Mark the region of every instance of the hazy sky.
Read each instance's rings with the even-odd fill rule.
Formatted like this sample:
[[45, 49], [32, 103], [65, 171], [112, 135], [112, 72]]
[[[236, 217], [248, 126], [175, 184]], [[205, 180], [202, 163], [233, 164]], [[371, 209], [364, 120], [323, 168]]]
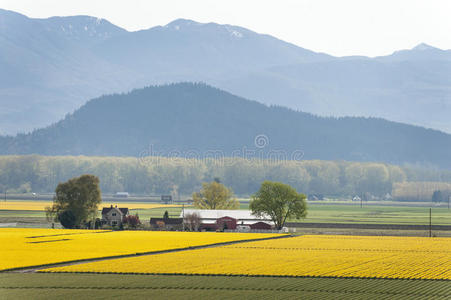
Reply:
[[362, 55], [373, 56], [389, 54], [396, 50], [410, 48], [422, 42], [444, 49], [451, 49], [451, 0], [376, 0], [372, 1], [360, 0], [246, 0], [129, 0], [125, 1], [111, 0], [0, 0], [0, 8], [17, 11], [31, 17], [43, 18], [56, 15], [61, 16], [84, 14], [107, 19], [113, 23], [128, 30], [146, 29], [158, 25], [164, 25], [177, 18], [186, 18], [201, 22], [214, 22], [241, 26], [262, 33], [266, 33], [308, 49], [340, 56], [345, 55]]

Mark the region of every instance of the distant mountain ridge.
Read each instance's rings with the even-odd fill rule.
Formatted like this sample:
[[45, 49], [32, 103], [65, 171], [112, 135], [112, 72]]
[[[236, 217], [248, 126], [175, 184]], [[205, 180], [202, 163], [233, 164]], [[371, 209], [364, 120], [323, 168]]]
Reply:
[[105, 96], [90, 101], [72, 114], [49, 127], [37, 130], [32, 133], [13, 137], [0, 137], [0, 154], [84, 155], [142, 156], [155, 155], [189, 157], [234, 156], [285, 159], [316, 159], [362, 161], [375, 161], [399, 164], [413, 164], [451, 169], [451, 135], [439, 131], [372, 118], [325, 118], [280, 107], [269, 107], [255, 101], [251, 101], [203, 84], [182, 83], [134, 90], [130, 93]]
[[403, 50], [395, 51], [392, 55], [379, 57], [380, 59], [393, 61], [394, 60], [440, 60], [451, 61], [451, 50], [443, 50], [432, 46], [425, 43], [421, 43], [411, 49], [407, 50]]
[[128, 91], [148, 85], [187, 81], [207, 83], [241, 96], [268, 104], [279, 105], [320, 115], [349, 116], [372, 116], [429, 127], [451, 132], [451, 123], [448, 117], [451, 111], [451, 51], [439, 49], [423, 44], [409, 50], [398, 51], [388, 56], [372, 58], [362, 57], [336, 57], [308, 50], [264, 34], [260, 34], [238, 26], [203, 23], [182, 19], [176, 20], [168, 24], [134, 32], [129, 32], [105, 20], [87, 16], [55, 17], [44, 19], [32, 19], [17, 13], [0, 9], [0, 127], [0, 134], [26, 132], [55, 122], [90, 99], [105, 94]]

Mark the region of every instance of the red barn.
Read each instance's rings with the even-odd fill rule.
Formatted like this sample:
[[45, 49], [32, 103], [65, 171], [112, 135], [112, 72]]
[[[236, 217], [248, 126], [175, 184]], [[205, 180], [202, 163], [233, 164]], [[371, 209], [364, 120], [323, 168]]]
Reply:
[[222, 230], [226, 230], [224, 229], [231, 230], [235, 230], [237, 226], [237, 221], [236, 219], [231, 217], [226, 216], [224, 217], [218, 218], [216, 221], [217, 229]]
[[260, 221], [253, 224], [250, 224], [250, 228], [253, 230], [271, 230], [272, 228], [273, 227], [269, 224], [265, 222]]
[[192, 214], [197, 214], [201, 220], [200, 228], [203, 230], [213, 231], [234, 230], [242, 231], [246, 228], [248, 229], [244, 231], [257, 230], [271, 230], [274, 224], [268, 216], [259, 217], [252, 215], [251, 211], [247, 210], [210, 210], [190, 209], [186, 209], [179, 215], [182, 217]]

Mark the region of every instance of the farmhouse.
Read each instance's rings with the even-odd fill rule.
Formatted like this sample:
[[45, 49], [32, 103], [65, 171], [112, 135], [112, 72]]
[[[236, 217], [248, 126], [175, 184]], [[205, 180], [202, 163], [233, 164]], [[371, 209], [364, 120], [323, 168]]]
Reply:
[[129, 209], [127, 208], [118, 208], [117, 205], [113, 207], [113, 205], [109, 206], [111, 207], [104, 207], [102, 210], [102, 224], [106, 224], [110, 226], [118, 226], [122, 223], [123, 217], [128, 216], [129, 214]]
[[190, 209], [186, 209], [181, 213], [180, 217], [185, 217], [185, 225], [187, 222], [186, 217], [193, 214], [197, 214], [200, 219], [200, 230], [209, 230], [213, 231], [220, 230], [236, 230], [240, 231], [263, 230], [270, 230], [275, 225], [268, 216], [259, 218], [251, 214], [251, 211], [247, 210], [210, 210]]

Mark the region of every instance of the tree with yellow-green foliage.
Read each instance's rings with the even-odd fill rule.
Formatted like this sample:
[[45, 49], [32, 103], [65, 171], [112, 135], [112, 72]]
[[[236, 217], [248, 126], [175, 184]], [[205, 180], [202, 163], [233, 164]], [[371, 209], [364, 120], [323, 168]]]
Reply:
[[201, 209], [239, 209], [239, 204], [237, 200], [234, 196], [233, 191], [222, 184], [217, 180], [210, 183], [202, 182], [202, 189], [198, 192], [193, 193], [194, 207]]

